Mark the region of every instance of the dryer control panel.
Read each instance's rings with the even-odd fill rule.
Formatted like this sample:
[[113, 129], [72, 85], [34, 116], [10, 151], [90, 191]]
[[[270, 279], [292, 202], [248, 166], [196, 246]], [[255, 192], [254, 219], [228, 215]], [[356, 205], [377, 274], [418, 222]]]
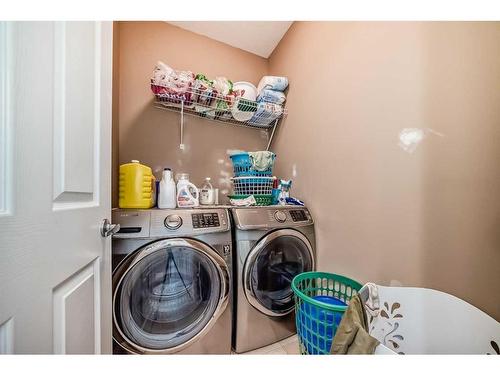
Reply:
[[232, 210], [234, 220], [238, 229], [266, 229], [303, 226], [313, 224], [313, 220], [307, 208], [294, 206], [265, 206], [263, 207], [234, 208]]

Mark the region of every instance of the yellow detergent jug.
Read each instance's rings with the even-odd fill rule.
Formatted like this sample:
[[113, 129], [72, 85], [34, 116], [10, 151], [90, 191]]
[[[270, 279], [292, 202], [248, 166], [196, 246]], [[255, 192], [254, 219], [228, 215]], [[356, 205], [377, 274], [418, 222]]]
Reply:
[[145, 208], [144, 209], [153, 207], [155, 202], [154, 188], [155, 184], [155, 178], [150, 167], [143, 165], [137, 160], [132, 160], [131, 163], [120, 165], [119, 170], [119, 207], [122, 208]]

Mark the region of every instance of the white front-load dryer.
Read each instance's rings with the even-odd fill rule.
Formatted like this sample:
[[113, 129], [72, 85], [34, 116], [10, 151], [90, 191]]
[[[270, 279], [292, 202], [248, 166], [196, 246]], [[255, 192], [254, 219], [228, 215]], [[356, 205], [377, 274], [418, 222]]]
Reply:
[[230, 222], [227, 209], [214, 209], [136, 210], [113, 210], [113, 223], [120, 224], [120, 230], [113, 238], [113, 326], [114, 354], [135, 354], [229, 354], [231, 350], [231, 254], [232, 244]]
[[235, 208], [231, 209], [234, 224], [234, 239], [233, 264], [234, 276], [233, 299], [233, 350], [238, 353], [250, 351], [279, 341], [295, 333], [294, 295], [291, 286], [292, 279], [299, 273], [315, 270], [315, 246], [314, 223], [307, 208], [292, 206], [270, 206], [266, 207]]

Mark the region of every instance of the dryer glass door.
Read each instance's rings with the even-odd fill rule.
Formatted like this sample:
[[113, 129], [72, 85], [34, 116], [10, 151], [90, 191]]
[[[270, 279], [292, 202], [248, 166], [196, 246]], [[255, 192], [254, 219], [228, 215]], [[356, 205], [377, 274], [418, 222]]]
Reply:
[[249, 302], [258, 309], [268, 315], [277, 316], [288, 314], [294, 307], [293, 292], [291, 288], [291, 281], [296, 275], [313, 269], [314, 263], [312, 249], [308, 240], [300, 232], [293, 230], [278, 230], [268, 235], [258, 242], [247, 258], [245, 290]]
[[220, 267], [209, 254], [191, 245], [196, 241], [170, 241], [166, 240], [136, 255], [137, 260], [126, 268], [115, 294], [115, 317], [124, 337], [141, 352], [146, 352], [150, 349], [155, 350], [166, 350], [182, 346], [197, 336], [210, 322], [220, 305], [221, 295], [226, 288], [221, 284], [226, 282], [221, 276]]

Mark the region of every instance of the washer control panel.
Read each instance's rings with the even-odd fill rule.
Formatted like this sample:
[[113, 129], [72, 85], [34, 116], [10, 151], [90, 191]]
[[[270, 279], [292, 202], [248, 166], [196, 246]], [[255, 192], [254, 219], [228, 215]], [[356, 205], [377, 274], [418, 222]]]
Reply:
[[150, 237], [175, 236], [190, 236], [230, 231], [230, 223], [227, 209], [219, 208], [190, 208], [188, 209], [157, 209], [147, 210], [151, 213]]
[[193, 228], [197, 229], [202, 228], [207, 228], [218, 227], [220, 226], [220, 222], [218, 213], [206, 212], [204, 213], [194, 213], [191, 215], [193, 226]]

